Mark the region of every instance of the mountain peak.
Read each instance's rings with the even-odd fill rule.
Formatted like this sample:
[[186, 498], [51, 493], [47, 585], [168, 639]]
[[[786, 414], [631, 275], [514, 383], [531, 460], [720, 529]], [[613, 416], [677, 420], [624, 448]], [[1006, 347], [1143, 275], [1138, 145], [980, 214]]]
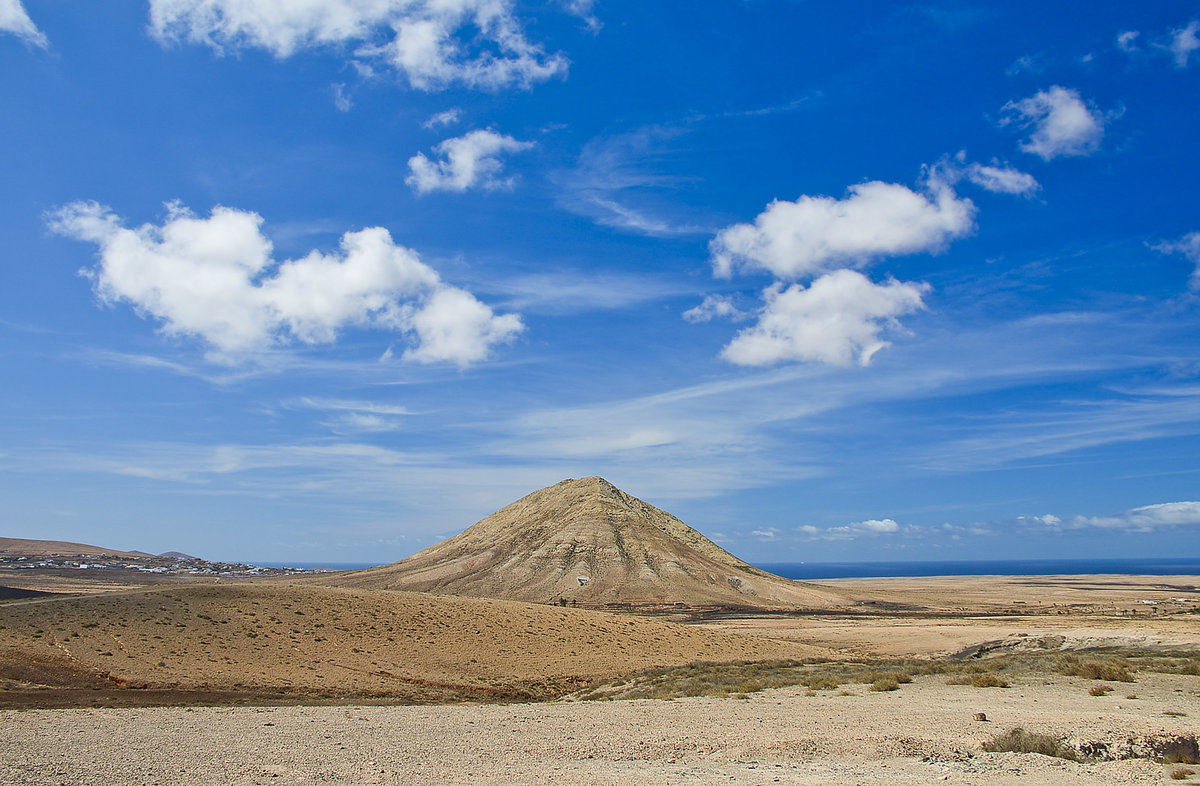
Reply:
[[826, 606], [839, 601], [834, 594], [769, 574], [745, 563], [675, 517], [623, 491], [599, 476], [565, 480], [525, 496], [454, 536], [400, 562], [329, 580], [349, 586], [426, 591], [437, 593], [599, 607], [609, 607], [778, 608], [815, 605]]

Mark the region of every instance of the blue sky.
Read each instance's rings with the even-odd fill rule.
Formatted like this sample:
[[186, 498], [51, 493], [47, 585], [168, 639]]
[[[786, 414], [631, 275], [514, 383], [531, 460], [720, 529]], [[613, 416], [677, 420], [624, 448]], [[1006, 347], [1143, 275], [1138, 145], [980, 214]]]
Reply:
[[590, 2], [586, 0], [239, 0], [0, 0], [4, 175], [0, 183], [1, 522], [5, 534], [245, 560], [395, 561], [531, 491], [567, 477], [597, 474], [673, 513], [750, 561], [1200, 556], [1200, 156], [1200, 3], [1016, 3]]

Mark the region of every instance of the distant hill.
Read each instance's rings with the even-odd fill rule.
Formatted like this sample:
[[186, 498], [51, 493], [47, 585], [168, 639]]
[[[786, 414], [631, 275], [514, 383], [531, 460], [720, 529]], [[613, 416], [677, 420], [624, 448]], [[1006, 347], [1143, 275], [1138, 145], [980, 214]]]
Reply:
[[158, 555], [157, 556], [170, 559], [191, 560], [199, 559], [191, 555], [177, 551], [169, 551]]
[[35, 557], [46, 556], [84, 557], [91, 558], [134, 558], [147, 556], [142, 553], [112, 549], [85, 544], [70, 542], [0, 537], [0, 554]]
[[847, 601], [834, 591], [778, 577], [740, 560], [670, 514], [625, 493], [601, 477], [566, 480], [533, 493], [487, 517], [461, 533], [395, 564], [319, 579], [319, 583], [374, 589], [395, 589], [603, 608], [612, 606], [771, 609], [843, 606]]

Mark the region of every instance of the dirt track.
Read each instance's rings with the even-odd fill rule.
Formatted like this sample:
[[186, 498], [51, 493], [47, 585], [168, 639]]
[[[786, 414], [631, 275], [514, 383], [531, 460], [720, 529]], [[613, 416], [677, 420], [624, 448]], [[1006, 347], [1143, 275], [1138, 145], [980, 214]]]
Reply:
[[[1149, 674], [1105, 697], [1088, 696], [1089, 680], [1035, 677], [1006, 690], [946, 685], [943, 677], [923, 677], [893, 693], [873, 693], [858, 685], [850, 696], [828, 692], [806, 697], [803, 688], [768, 691], [746, 698], [416, 707], [171, 708], [0, 712], [0, 782], [38, 784], [188, 783], [193, 784], [449, 784], [506, 784], [519, 783], [620, 784], [769, 783], [1147, 784], [1165, 783], [1172, 767], [1143, 759], [1082, 764], [1030, 754], [982, 754], [980, 741], [1013, 726], [1093, 740], [1116, 741], [1139, 735], [1194, 733], [1200, 709], [1200, 678]], [[981, 710], [991, 722], [971, 720]], [[1185, 717], [1162, 714], [1167, 710], [1190, 713]]]

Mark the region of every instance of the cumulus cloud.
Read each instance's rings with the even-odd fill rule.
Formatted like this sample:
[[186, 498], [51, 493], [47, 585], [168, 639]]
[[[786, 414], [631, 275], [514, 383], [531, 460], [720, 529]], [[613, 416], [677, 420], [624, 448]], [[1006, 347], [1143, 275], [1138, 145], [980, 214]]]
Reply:
[[902, 283], [891, 279], [885, 284], [876, 284], [857, 271], [843, 269], [821, 276], [806, 288], [798, 283], [785, 288], [778, 282], [763, 292], [765, 303], [756, 324], [741, 331], [720, 354], [725, 359], [739, 365], [763, 366], [785, 361], [814, 361], [843, 366], [868, 364], [875, 353], [889, 344], [879, 336], [886, 329], [900, 329], [897, 317], [923, 308], [923, 295], [930, 288], [924, 283]]
[[168, 217], [162, 224], [129, 229], [109, 209], [94, 202], [75, 202], [46, 217], [52, 231], [98, 245], [100, 263], [85, 272], [103, 303], [129, 303], [141, 314], [160, 321], [167, 335], [199, 337], [216, 349], [215, 359], [233, 363], [255, 352], [293, 341], [311, 344], [334, 343], [340, 330], [352, 325], [402, 331], [418, 339], [405, 356], [421, 362], [451, 361], [462, 366], [485, 358], [494, 346], [509, 340], [523, 329], [517, 314], [498, 316], [471, 294], [448, 284], [412, 250], [395, 244], [387, 230], [377, 226], [343, 234], [338, 252], [328, 254], [314, 250], [303, 258], [276, 262], [271, 241], [262, 232], [263, 219], [257, 213], [217, 206], [207, 218], [198, 217], [177, 203], [168, 205]]
[[1197, 35], [1200, 30], [1200, 21], [1193, 20], [1183, 27], [1172, 30], [1169, 35], [1166, 43], [1160, 45], [1170, 53], [1177, 68], [1182, 69], [1188, 67], [1191, 54], [1200, 48], [1200, 39]]
[[0, 31], [7, 32], [17, 36], [30, 45], [45, 49], [49, 45], [46, 37], [36, 26], [28, 15], [20, 0], [0, 0]]
[[1151, 247], [1163, 253], [1176, 253], [1184, 255], [1188, 260], [1194, 264], [1195, 268], [1190, 277], [1190, 286], [1194, 289], [1200, 289], [1200, 232], [1193, 232], [1184, 236], [1177, 241], [1158, 244]]
[[532, 142], [523, 142], [490, 130], [475, 130], [463, 136], [444, 140], [433, 148], [434, 153], [442, 158], [433, 161], [421, 152], [409, 159], [408, 164], [412, 174], [404, 181], [421, 194], [439, 190], [462, 192], [477, 186], [489, 189], [511, 187], [512, 179], [500, 179], [496, 177], [502, 168], [501, 155], [526, 150], [534, 146]]
[[150, 30], [162, 42], [186, 41], [206, 45], [219, 52], [248, 47], [262, 48], [283, 59], [301, 50], [319, 47], [351, 48], [355, 62], [368, 72], [381, 65], [402, 74], [414, 88], [430, 91], [456, 84], [491, 90], [512, 86], [524, 88], [567, 72], [567, 59], [559, 54], [548, 55], [541, 47], [527, 40], [520, 21], [514, 16], [512, 0], [268, 0], [150, 0]]
[[512, 314], [496, 316], [490, 308], [478, 300], [470, 293], [454, 287], [441, 287], [434, 291], [423, 306], [411, 314], [411, 327], [420, 338], [418, 345], [405, 351], [403, 358], [426, 362], [436, 362], [447, 359], [463, 364], [485, 359], [493, 345], [508, 341], [523, 329], [519, 316]]
[[693, 323], [708, 322], [715, 318], [723, 318], [737, 320], [748, 318], [747, 314], [738, 309], [728, 297], [714, 294], [706, 296], [702, 302], [697, 306], [684, 312], [682, 316], [685, 320]]
[[873, 519], [841, 526], [821, 528], [810, 525], [798, 526], [797, 531], [808, 539], [837, 540], [851, 540], [863, 537], [876, 536], [883, 534], [894, 534], [899, 532], [901, 528], [897, 522], [889, 518], [880, 520]]
[[1073, 530], [1093, 528], [1147, 532], [1164, 527], [1200, 525], [1200, 502], [1184, 501], [1147, 505], [1107, 516], [1076, 516], [1065, 519], [1052, 515], [1023, 517], [1019, 520], [1026, 523], [1041, 525], [1054, 530]]
[[938, 253], [952, 240], [969, 234], [974, 228], [975, 205], [968, 199], [958, 197], [948, 184], [931, 177], [926, 193], [919, 193], [902, 185], [873, 181], [851, 186], [844, 198], [805, 195], [794, 201], [774, 201], [751, 223], [736, 224], [720, 231], [709, 245], [716, 275], [727, 277], [735, 270], [763, 270], [788, 279], [814, 275], [844, 265], [860, 266], [882, 257], [925, 252]]
[[1087, 156], [1097, 151], [1103, 139], [1107, 117], [1084, 101], [1077, 91], [1056, 85], [1021, 101], [1007, 103], [1002, 109], [1008, 114], [1002, 123], [1015, 123], [1024, 129], [1032, 129], [1029, 136], [1019, 144], [1021, 150], [1038, 156], [1047, 161], [1060, 156]]

